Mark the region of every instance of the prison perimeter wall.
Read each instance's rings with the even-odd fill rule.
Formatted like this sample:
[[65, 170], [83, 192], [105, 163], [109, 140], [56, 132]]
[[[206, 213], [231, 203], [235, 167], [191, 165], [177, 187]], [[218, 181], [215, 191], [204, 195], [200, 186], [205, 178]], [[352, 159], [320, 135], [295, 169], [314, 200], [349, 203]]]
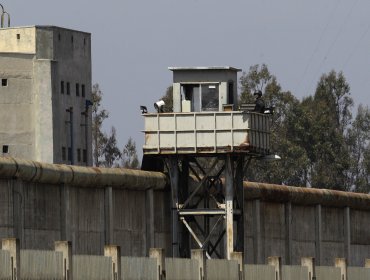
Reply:
[[[53, 250], [56, 240], [67, 240], [72, 242], [74, 254], [102, 255], [105, 245], [112, 244], [120, 246], [122, 256], [146, 256], [150, 248], [164, 248], [167, 255], [171, 253], [171, 225], [170, 192], [165, 174], [153, 172], [115, 168], [113, 169], [47, 164], [19, 159], [0, 157], [0, 238], [19, 238], [21, 249]], [[317, 265], [333, 265], [334, 258], [346, 258], [351, 266], [363, 266], [365, 258], [370, 258], [370, 195], [340, 192], [336, 191], [244, 182], [245, 262], [251, 264], [264, 264], [268, 256], [282, 256], [282, 264], [291, 265], [300, 264], [301, 257], [315, 257]]]

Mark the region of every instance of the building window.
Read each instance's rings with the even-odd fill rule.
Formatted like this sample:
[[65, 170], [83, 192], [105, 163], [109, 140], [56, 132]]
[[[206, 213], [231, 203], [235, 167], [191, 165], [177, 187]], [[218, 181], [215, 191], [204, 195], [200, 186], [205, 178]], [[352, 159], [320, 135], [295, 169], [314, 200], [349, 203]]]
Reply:
[[79, 96], [79, 83], [76, 83], [76, 96]]
[[8, 79], [1, 79], [1, 85], [4, 87], [8, 86]]
[[85, 149], [83, 149], [83, 162], [86, 163], [87, 161], [87, 150]]
[[86, 38], [84, 38], [84, 45], [86, 45]]
[[61, 81], [61, 94], [64, 94], [64, 81]]
[[17, 34], [16, 36], [19, 41], [20, 38], [20, 34]]
[[85, 97], [85, 86], [86, 85], [82, 84], [81, 89], [82, 93], [82, 97]]
[[58, 40], [61, 41], [61, 36], [59, 32], [58, 36]]
[[9, 146], [7, 145], [3, 145], [2, 150], [3, 154], [5, 154], [9, 153]]
[[71, 36], [71, 41], [72, 45], [74, 41], [74, 37], [72, 36]]
[[191, 111], [195, 112], [206, 111], [217, 111], [219, 106], [219, 84], [185, 84], [181, 85], [182, 87], [181, 92], [182, 90], [184, 100], [190, 101], [191, 105]]
[[67, 95], [70, 95], [70, 84], [71, 83], [67, 82]]
[[65, 161], [66, 159], [66, 148], [64, 147], [62, 147], [62, 160]]
[[77, 149], [77, 161], [80, 162], [81, 162], [81, 149]]
[[72, 157], [72, 151], [71, 147], [68, 147], [68, 161], [71, 161]]

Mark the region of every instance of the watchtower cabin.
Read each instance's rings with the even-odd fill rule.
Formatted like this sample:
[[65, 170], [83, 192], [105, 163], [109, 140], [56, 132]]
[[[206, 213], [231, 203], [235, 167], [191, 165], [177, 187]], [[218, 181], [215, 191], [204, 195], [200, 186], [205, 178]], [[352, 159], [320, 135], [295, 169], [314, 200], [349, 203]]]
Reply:
[[244, 209], [243, 178], [246, 169], [252, 158], [263, 158], [270, 154], [270, 114], [253, 112], [253, 108], [240, 110], [237, 93], [237, 73], [242, 70], [228, 66], [224, 67], [169, 67], [173, 74], [173, 112], [161, 112], [162, 101], [156, 103], [157, 113], [142, 112], [145, 122], [145, 139], [143, 149], [144, 161], [164, 162], [169, 174], [171, 186], [172, 232], [172, 257], [189, 257], [191, 249], [204, 249], [207, 258], [232, 258], [232, 252], [244, 252], [244, 221], [243, 217]]
[[270, 119], [269, 115], [238, 110], [237, 85], [237, 72], [242, 70], [231, 67], [197, 67], [193, 68], [171, 67], [169, 68], [173, 73], [173, 112], [167, 113], [144, 114], [145, 124], [145, 141], [143, 149], [144, 154], [214, 154], [235, 152], [248, 153], [257, 156], [269, 154], [269, 141]]

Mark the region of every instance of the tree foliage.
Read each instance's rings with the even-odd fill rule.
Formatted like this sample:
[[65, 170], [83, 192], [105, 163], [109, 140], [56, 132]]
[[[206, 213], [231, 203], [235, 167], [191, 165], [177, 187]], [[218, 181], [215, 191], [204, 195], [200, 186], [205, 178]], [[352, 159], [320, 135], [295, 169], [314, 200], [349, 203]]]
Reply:
[[105, 133], [103, 130], [103, 122], [107, 119], [109, 115], [108, 111], [102, 108], [101, 105], [103, 94], [98, 84], [94, 84], [92, 92], [92, 132], [93, 154], [93, 162], [94, 166], [115, 167], [119, 167], [122, 162], [123, 167], [130, 168], [137, 168], [140, 164], [137, 156], [136, 145], [132, 138], [130, 137], [122, 152], [119, 147], [116, 135], [116, 130], [114, 126], [111, 127], [110, 133]]
[[270, 73], [266, 65], [253, 65], [248, 73], [244, 73], [240, 79], [241, 87], [240, 101], [245, 102], [252, 102], [254, 90], [260, 90], [264, 92], [263, 98], [271, 105], [275, 107], [271, 125], [271, 149], [283, 159], [278, 162], [269, 162], [257, 161], [250, 165], [246, 177], [250, 180], [292, 185], [355, 191], [370, 192], [370, 143], [370, 110], [360, 105], [355, 119], [352, 123], [352, 111], [353, 101], [350, 95], [350, 87], [342, 73], [333, 71], [322, 75], [318, 83], [314, 94], [305, 98], [301, 101], [288, 91], [283, 91], [275, 76]]
[[173, 87], [171, 84], [166, 90], [166, 91], [165, 95], [161, 98], [165, 103], [163, 110], [165, 112], [173, 112]]
[[109, 114], [106, 110], [101, 108], [101, 103], [103, 94], [100, 88], [99, 84], [94, 84], [92, 88], [92, 134], [93, 156], [93, 164], [98, 167], [102, 164], [102, 160], [104, 152], [105, 143], [107, 142], [107, 136], [103, 133], [102, 128], [103, 121], [108, 118]]
[[137, 169], [141, 166], [140, 165], [138, 158], [136, 148], [136, 144], [134, 140], [130, 137], [125, 145], [123, 150], [122, 165], [124, 168]]
[[104, 160], [103, 165], [106, 167], [114, 167], [112, 166], [118, 167], [119, 165], [118, 161], [122, 156], [122, 154], [119, 148], [118, 148], [116, 136], [116, 130], [114, 126], [113, 127], [112, 125], [110, 134], [105, 136], [106, 142], [105, 140], [103, 152]]

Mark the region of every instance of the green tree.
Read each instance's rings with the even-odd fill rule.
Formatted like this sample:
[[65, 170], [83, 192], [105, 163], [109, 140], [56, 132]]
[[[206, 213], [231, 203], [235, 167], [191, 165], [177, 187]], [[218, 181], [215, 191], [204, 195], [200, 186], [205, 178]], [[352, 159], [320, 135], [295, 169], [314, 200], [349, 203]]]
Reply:
[[370, 183], [369, 179], [370, 173], [370, 144], [369, 146], [370, 138], [370, 112], [369, 108], [364, 106], [360, 104], [358, 108], [356, 117], [348, 131], [348, 142], [350, 149], [350, 154], [351, 164], [350, 175], [351, 181], [350, 183], [352, 190], [360, 192], [370, 192]]
[[244, 103], [254, 103], [255, 99], [253, 95], [257, 90], [264, 92], [266, 87], [270, 84], [273, 79], [277, 79], [272, 75], [271, 75], [266, 64], [261, 65], [257, 64], [250, 67], [248, 72], [243, 72], [243, 73], [239, 81], [240, 81], [241, 93], [240, 92], [239, 104]]
[[291, 185], [306, 185], [307, 178], [306, 174], [306, 170], [308, 159], [304, 149], [300, 145], [300, 140], [296, 136], [299, 130], [304, 130], [296, 123], [296, 119], [303, 113], [300, 107], [300, 102], [288, 91], [283, 91], [275, 76], [269, 72], [267, 65], [263, 64], [262, 66], [257, 65], [251, 66], [248, 73], [244, 73], [240, 80], [242, 92], [240, 98], [241, 102], [254, 102], [253, 91], [260, 90], [264, 92], [263, 98], [267, 104], [275, 108], [271, 123], [271, 150], [283, 159], [277, 162], [269, 162], [257, 160], [251, 163], [247, 172], [247, 178], [250, 180]]
[[309, 171], [309, 177], [310, 185], [315, 187], [344, 190], [350, 190], [350, 183], [348, 171], [350, 168], [350, 156], [348, 147], [346, 134], [351, 120], [351, 107], [353, 102], [350, 96], [349, 85], [346, 81], [342, 73], [332, 72], [322, 75], [318, 83], [314, 96], [306, 98], [301, 102], [304, 109], [305, 119], [301, 120], [306, 126], [306, 134], [304, 137], [305, 141], [302, 143], [310, 160]]
[[161, 99], [165, 102], [164, 109], [163, 111], [166, 112], [173, 112], [173, 86], [171, 85], [166, 89], [166, 93], [165, 94]]
[[137, 154], [136, 145], [135, 141], [130, 137], [123, 150], [122, 157], [122, 166], [125, 168], [136, 169], [140, 168], [140, 165]]
[[122, 154], [120, 150], [117, 145], [116, 132], [116, 130], [114, 126], [111, 127], [111, 132], [109, 135], [105, 135], [105, 141], [103, 151], [104, 162], [103, 163], [104, 166], [107, 167], [119, 166], [118, 162], [117, 162], [122, 156]]
[[101, 108], [101, 103], [103, 95], [102, 91], [100, 89], [99, 84], [94, 84], [92, 88], [92, 135], [93, 157], [93, 165], [99, 167], [102, 163], [104, 152], [104, 148], [107, 141], [107, 136], [103, 133], [102, 129], [102, 125], [105, 119], [108, 118], [109, 114], [106, 110]]

